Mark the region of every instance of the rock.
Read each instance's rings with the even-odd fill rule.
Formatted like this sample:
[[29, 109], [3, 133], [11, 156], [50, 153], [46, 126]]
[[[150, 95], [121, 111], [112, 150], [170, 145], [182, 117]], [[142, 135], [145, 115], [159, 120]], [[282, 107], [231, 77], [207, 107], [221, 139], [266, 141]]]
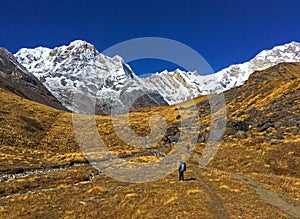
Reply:
[[203, 137], [200, 133], [198, 136], [197, 142], [200, 143], [206, 142], [205, 141], [204, 135]]
[[241, 139], [242, 138], [246, 138], [246, 133], [243, 131], [238, 131], [236, 134], [237, 138]]
[[265, 141], [263, 139], [259, 138], [257, 139], [255, 139], [255, 143], [263, 143]]
[[280, 142], [276, 139], [272, 139], [271, 141], [271, 145], [275, 145], [279, 143]]
[[274, 123], [274, 128], [278, 129], [278, 128], [286, 126], [285, 125], [283, 122], [279, 121], [278, 121]]
[[277, 140], [277, 137], [272, 135], [270, 137], [269, 135], [266, 139], [267, 141], [276, 140]]
[[248, 131], [249, 129], [249, 124], [243, 121], [228, 121], [227, 126], [229, 128], [231, 128], [238, 131]]
[[284, 138], [284, 134], [283, 133], [279, 133], [277, 136], [278, 139], [283, 140]]
[[168, 143], [177, 142], [179, 138], [180, 134], [178, 127], [174, 126], [173, 127], [169, 127], [166, 131], [166, 140]]
[[266, 123], [259, 128], [258, 131], [261, 132], [262, 132], [273, 126], [273, 124], [269, 122], [267, 123]]

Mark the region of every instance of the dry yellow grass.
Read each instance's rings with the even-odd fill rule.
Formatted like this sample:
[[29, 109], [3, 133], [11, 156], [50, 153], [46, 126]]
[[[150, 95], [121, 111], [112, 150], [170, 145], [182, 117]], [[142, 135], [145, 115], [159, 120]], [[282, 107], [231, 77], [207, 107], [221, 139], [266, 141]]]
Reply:
[[[300, 197], [299, 192], [300, 188], [299, 167], [300, 160], [299, 136], [297, 132], [299, 127], [296, 123], [283, 129], [283, 138], [274, 144], [265, 139], [272, 134], [278, 134], [280, 130], [274, 127], [261, 131], [258, 126], [253, 126], [240, 137], [235, 133], [226, 133], [217, 153], [206, 169], [199, 169], [198, 163], [206, 144], [201, 142], [197, 143], [194, 153], [187, 162], [188, 170], [185, 174], [186, 181], [179, 183], [177, 170], [161, 179], [151, 182], [136, 184], [118, 181], [101, 174], [87, 162], [76, 141], [72, 125], [72, 114], [60, 111], [23, 99], [0, 88], [0, 176], [26, 173], [24, 176], [10, 179], [0, 182], [0, 218], [46, 218], [50, 216], [56, 218], [227, 218], [292, 218], [294, 214], [281, 207], [276, 207], [258, 195], [255, 187], [237, 177], [236, 174], [254, 179], [258, 186], [277, 193], [290, 204], [291, 209], [299, 204]], [[299, 91], [299, 79], [293, 80], [278, 80], [271, 85], [270, 82], [254, 83], [248, 82], [245, 86], [226, 93], [228, 120], [237, 120], [249, 122], [256, 116], [251, 113], [254, 108], [261, 111], [263, 116], [259, 115], [261, 119], [282, 116], [284, 120], [285, 113], [292, 118], [300, 118], [294, 105], [300, 103], [295, 93]], [[169, 127], [179, 126], [183, 115], [192, 116], [192, 106], [197, 105], [201, 127], [200, 133], [205, 137], [209, 134], [211, 119], [207, 97], [199, 97], [193, 101], [188, 101], [176, 106], [146, 108], [137, 110], [129, 115], [131, 127], [139, 134], [145, 136], [149, 134], [149, 118], [156, 114], [163, 115]], [[117, 156], [124, 158], [133, 163], [152, 163], [164, 158], [162, 156], [155, 156], [146, 149], [133, 147], [122, 141], [114, 131], [114, 124], [123, 127], [123, 123], [113, 124], [109, 116], [96, 116], [95, 120], [97, 125], [96, 129], [108, 148]], [[164, 139], [152, 147], [168, 154], [177, 144], [170, 144], [169, 148], [161, 148], [166, 143]], [[91, 149], [89, 156], [101, 158], [107, 156], [106, 152]], [[279, 104], [285, 107], [283, 112], [279, 111]], [[256, 76], [259, 80], [266, 73]], [[292, 71], [296, 67], [290, 67], [287, 72]], [[34, 170], [43, 171], [35, 174]], [[272, 72], [269, 77], [275, 77]], [[268, 107], [274, 107], [272, 112]], [[290, 107], [295, 108], [292, 113]]]

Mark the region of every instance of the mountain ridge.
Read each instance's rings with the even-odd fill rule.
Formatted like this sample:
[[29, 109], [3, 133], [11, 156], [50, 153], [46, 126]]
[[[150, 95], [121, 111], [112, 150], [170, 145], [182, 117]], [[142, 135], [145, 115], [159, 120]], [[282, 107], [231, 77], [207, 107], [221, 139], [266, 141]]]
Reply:
[[14, 56], [8, 50], [4, 48], [0, 48], [0, 86], [24, 98], [38, 102], [60, 110], [68, 110], [62, 106], [61, 102], [57, 100], [45, 86], [32, 74], [24, 67], [20, 65]]
[[[72, 96], [74, 94], [83, 94], [92, 99], [97, 98], [96, 108], [110, 114], [114, 109], [123, 108], [128, 108], [132, 102], [128, 103], [121, 100], [140, 99], [137, 97], [145, 95], [148, 97], [143, 99], [142, 103], [137, 103], [136, 106], [169, 105], [176, 104], [203, 95], [222, 92], [243, 84], [255, 70], [262, 70], [283, 62], [300, 62], [300, 44], [294, 41], [285, 45], [277, 46], [269, 50], [263, 50], [248, 62], [232, 65], [216, 73], [210, 75], [202, 76], [195, 72], [186, 72], [179, 69], [169, 72], [165, 70], [159, 73], [156, 73], [146, 78], [139, 78], [125, 62], [120, 56], [110, 57], [104, 55], [97, 51], [93, 45], [85, 41], [77, 40], [72, 42], [67, 46], [63, 46], [52, 49], [38, 47], [35, 49], [20, 49], [15, 55], [18, 61], [37, 77], [52, 93], [59, 100], [69, 109], [74, 111], [79, 110], [74, 106]], [[145, 103], [150, 100], [150, 104]]]
[[[131, 69], [129, 65], [125, 64], [123, 60], [119, 55], [112, 58], [99, 53], [94, 46], [84, 41], [77, 40], [66, 46], [57, 47], [52, 50], [40, 47], [36, 49], [22, 49], [16, 54], [17, 60], [42, 81], [47, 88], [51, 90], [54, 96], [62, 102], [65, 107], [75, 112], [82, 112], [81, 103], [74, 103], [76, 96], [82, 95], [92, 100], [96, 100], [96, 114], [109, 114], [114, 110], [149, 106], [158, 105], [168, 105], [160, 95], [151, 89], [146, 88], [140, 80]], [[129, 104], [126, 100], [134, 100]]]

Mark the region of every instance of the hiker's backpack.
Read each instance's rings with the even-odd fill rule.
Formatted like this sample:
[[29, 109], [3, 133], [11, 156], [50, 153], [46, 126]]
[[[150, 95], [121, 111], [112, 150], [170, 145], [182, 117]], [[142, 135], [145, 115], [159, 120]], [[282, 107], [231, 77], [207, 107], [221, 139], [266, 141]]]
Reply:
[[184, 171], [186, 171], [186, 163], [184, 162], [183, 161]]
[[186, 163], [185, 162], [181, 162], [180, 165], [180, 166], [179, 170], [182, 171], [186, 171]]

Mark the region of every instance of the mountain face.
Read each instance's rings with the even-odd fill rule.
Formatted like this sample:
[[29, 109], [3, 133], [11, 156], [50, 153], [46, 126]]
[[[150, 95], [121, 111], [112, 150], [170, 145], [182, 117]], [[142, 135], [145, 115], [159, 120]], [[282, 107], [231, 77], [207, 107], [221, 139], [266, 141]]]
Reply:
[[75, 98], [81, 95], [86, 96], [91, 100], [96, 100], [96, 114], [109, 113], [113, 111], [122, 109], [144, 107], [156, 105], [168, 105], [162, 96], [154, 90], [148, 89], [144, 84], [134, 73], [128, 65], [124, 63], [123, 59], [118, 56], [112, 58], [105, 56], [97, 51], [93, 45], [83, 41], [78, 40], [73, 42], [68, 46], [59, 47], [52, 50], [47, 48], [39, 47], [35, 49], [22, 49], [17, 52], [16, 56], [17, 60], [38, 78], [52, 93], [59, 100], [69, 109], [76, 112], [83, 112], [82, 105], [73, 104]]
[[300, 43], [292, 42], [281, 46], [277, 46], [270, 50], [264, 50], [261, 52], [248, 62], [241, 64], [232, 65], [216, 73], [215, 76], [219, 79], [221, 87], [217, 88], [218, 92], [221, 91], [228, 90], [233, 87], [242, 85], [249, 77], [253, 72], [263, 70], [281, 63], [288, 62], [300, 62]]
[[144, 80], [148, 83], [157, 88], [159, 92], [166, 99], [169, 104], [173, 104], [190, 99], [194, 98], [198, 96], [213, 93], [219, 93], [241, 85], [246, 81], [253, 72], [263, 70], [272, 66], [285, 62], [300, 62], [300, 43], [293, 42], [281, 46], [277, 46], [270, 50], [264, 50], [261, 52], [248, 62], [232, 65], [212, 75], [201, 76], [196, 72], [185, 72], [177, 69], [175, 72], [162, 71], [164, 72], [154, 74]]
[[4, 48], [0, 48], [0, 86], [22, 97], [26, 98], [30, 100], [44, 104], [60, 110], [67, 110], [45, 87], [34, 75], [26, 70], [23, 66], [19, 64], [14, 56], [9, 51]]
[[281, 46], [277, 46], [270, 50], [264, 50], [248, 62], [242, 64], [232, 65], [214, 74], [205, 76], [201, 76], [196, 72], [186, 72], [178, 69], [173, 72], [164, 71], [160, 73], [156, 73], [147, 78], [139, 78], [131, 69], [129, 65], [125, 63], [121, 57], [117, 56], [112, 58], [105, 56], [97, 51], [93, 45], [83, 41], [78, 40], [73, 42], [68, 46], [64, 46], [53, 49], [40, 47], [33, 49], [21, 49], [15, 55], [18, 61], [39, 79], [64, 106], [73, 111], [82, 111], [79, 105], [73, 104], [73, 100], [74, 96], [83, 94], [92, 99], [96, 99], [96, 111], [110, 113], [113, 111], [131, 106], [135, 108], [148, 106], [174, 104], [194, 98], [198, 96], [213, 93], [219, 93], [234, 87], [242, 85], [254, 71], [262, 70], [283, 62], [300, 62], [300, 44], [295, 42]]
[[[229, 120], [237, 121], [241, 121], [249, 127], [255, 128], [260, 133], [266, 132], [260, 141], [265, 141], [265, 139], [270, 142], [276, 142], [285, 138], [288, 138], [293, 135], [298, 136], [300, 135], [300, 88], [299, 80], [300, 72], [300, 62], [296, 63], [281, 63], [261, 71], [257, 71], [250, 75], [249, 78], [242, 86], [234, 88], [224, 92], [228, 109], [234, 109], [229, 116]], [[243, 128], [232, 127], [232, 123], [228, 126], [236, 131], [248, 131]], [[290, 129], [293, 134], [287, 135], [283, 133]], [[232, 134], [231, 130], [227, 130], [228, 134]]]
[[143, 81], [150, 87], [155, 87], [157, 90], [165, 99], [170, 105], [179, 103], [196, 97], [202, 95], [209, 93], [206, 89], [206, 85], [200, 81], [201, 77], [200, 77], [197, 72], [185, 72], [181, 70], [177, 69], [173, 72], [164, 71], [160, 73], [156, 73], [147, 78], [143, 78]]

